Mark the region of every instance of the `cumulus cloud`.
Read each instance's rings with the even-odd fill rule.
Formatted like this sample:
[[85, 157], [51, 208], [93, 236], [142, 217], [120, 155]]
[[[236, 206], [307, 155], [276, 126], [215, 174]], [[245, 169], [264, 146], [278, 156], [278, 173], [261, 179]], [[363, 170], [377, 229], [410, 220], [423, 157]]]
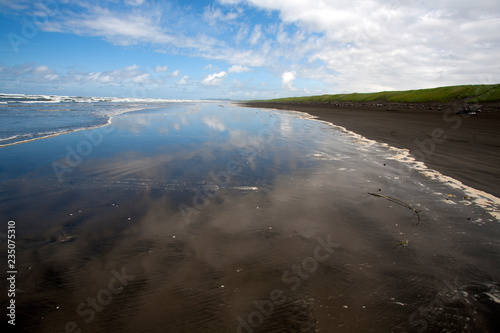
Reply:
[[[285, 59], [299, 65], [301, 77], [318, 80], [338, 89], [350, 91], [367, 91], [414, 88], [463, 83], [485, 83], [484, 75], [492, 72], [500, 78], [500, 66], [490, 66], [500, 54], [500, 49], [496, 32], [500, 30], [500, 8], [495, 0], [483, 0], [480, 6], [465, 0], [451, 1], [445, 0], [410, 2], [379, 0], [350, 1], [345, 0], [308, 2], [281, 0], [272, 1], [258, 0], [248, 0], [249, 4], [264, 10], [276, 11], [285, 25], [279, 25], [275, 35], [275, 42], [268, 63], [279, 64], [279, 59]], [[291, 25], [297, 26], [297, 31], [286, 27]], [[259, 35], [255, 31], [253, 42]], [[300, 61], [307, 60], [311, 65]], [[290, 87], [284, 83], [283, 87]]]
[[166, 72], [168, 68], [168, 66], [164, 65], [166, 66], [157, 66], [154, 71], [158, 73], [162, 72]]
[[150, 75], [149, 73], [145, 73], [140, 75], [139, 75], [135, 77], [131, 80], [131, 82], [140, 84], [141, 83], [147, 83], [150, 79]]
[[177, 70], [173, 71], [170, 75], [170, 77], [174, 78], [179, 76], [180, 74], [180, 70]]
[[206, 86], [218, 86], [222, 84], [227, 75], [228, 74], [224, 71], [220, 72], [209, 75], [204, 79], [203, 79], [201, 83]]
[[[496, 0], [485, 0], [479, 5], [466, 0], [445, 0], [410, 2], [379, 0], [341, 0], [306, 2], [283, 0], [270, 1], [262, 0], [248, 0], [248, 3], [258, 8], [278, 12], [283, 23], [298, 26], [298, 32], [294, 39], [284, 30], [277, 30], [276, 39], [283, 49], [290, 48], [290, 57], [296, 63], [305, 58], [315, 66], [302, 66], [302, 74], [315, 73], [308, 77], [334, 84], [350, 91], [409, 88], [482, 81], [478, 78], [493, 69], [500, 76], [500, 67], [493, 68], [489, 66], [500, 54], [500, 49], [496, 32], [500, 30], [500, 8]], [[317, 59], [325, 65], [326, 72], [317, 73]]]
[[250, 71], [250, 68], [249, 68], [245, 66], [238, 65], [234, 65], [228, 69], [228, 73], [241, 73]]
[[28, 82], [41, 83], [52, 82], [60, 80], [61, 76], [53, 69], [45, 65], [23, 64], [22, 65], [8, 66], [0, 66], [0, 82], [6, 83], [9, 82]]
[[49, 74], [54, 74], [55, 72], [55, 71], [51, 69], [47, 66], [46, 65], [43, 65], [33, 68], [32, 72], [36, 74], [46, 75]]
[[189, 76], [184, 76], [175, 84], [180, 85], [186, 85], [188, 84]]
[[93, 72], [89, 73], [85, 76], [80, 73], [74, 73], [76, 78], [78, 78], [82, 81], [92, 81], [105, 84], [110, 84], [114, 85], [119, 84], [132, 83], [139, 84], [150, 83], [150, 74], [143, 71], [138, 68], [140, 67], [136, 65], [132, 65], [125, 68], [100, 72]]
[[289, 90], [296, 90], [296, 88], [294, 86], [294, 82], [296, 78], [296, 72], [294, 71], [286, 71], [282, 74], [281, 79], [282, 77], [282, 84], [283, 88], [285, 88]]

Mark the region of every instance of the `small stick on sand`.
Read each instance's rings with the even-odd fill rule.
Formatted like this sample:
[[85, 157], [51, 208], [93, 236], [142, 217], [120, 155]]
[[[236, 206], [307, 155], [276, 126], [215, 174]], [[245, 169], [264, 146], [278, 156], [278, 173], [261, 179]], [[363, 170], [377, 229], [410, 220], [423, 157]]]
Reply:
[[408, 240], [405, 240], [397, 244], [393, 245], [394, 246], [399, 246], [403, 245], [404, 246], [408, 246]]
[[383, 198], [401, 205], [408, 208], [412, 210], [416, 213], [418, 220], [417, 226], [420, 222], [420, 218], [419, 214], [420, 210], [418, 210], [412, 207], [406, 203], [398, 199], [383, 195], [375, 193], [372, 193], [368, 192], [368, 194], [379, 197]]

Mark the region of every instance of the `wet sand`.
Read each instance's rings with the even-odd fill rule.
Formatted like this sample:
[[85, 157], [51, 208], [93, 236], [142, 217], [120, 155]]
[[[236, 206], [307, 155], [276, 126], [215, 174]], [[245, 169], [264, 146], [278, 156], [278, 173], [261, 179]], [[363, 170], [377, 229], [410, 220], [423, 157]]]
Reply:
[[[16, 288], [17, 329], [28, 332], [328, 332], [490, 332], [500, 329], [500, 268], [498, 264], [500, 223], [473, 198], [464, 196], [465, 191], [416, 172], [402, 178], [398, 173], [400, 162], [389, 157], [399, 152], [321, 122], [308, 120], [293, 113], [199, 103], [130, 113], [116, 117], [107, 132], [97, 129], [87, 133], [79, 132], [2, 149], [5, 160], [1, 170], [0, 215], [4, 221], [16, 221]], [[67, 147], [88, 147], [89, 137], [99, 143], [77, 163], [59, 180], [52, 167], [54, 161], [67, 164]], [[418, 215], [407, 207], [369, 192], [396, 198], [419, 211]], [[7, 306], [9, 300], [2, 294], [0, 306]], [[1, 251], [0, 260], [6, 262], [6, 251]]]
[[404, 149], [408, 149], [418, 160], [425, 162], [428, 167], [461, 181], [465, 184], [500, 197], [500, 111], [500, 103], [489, 103], [483, 107], [483, 112], [475, 116], [459, 115], [455, 113], [462, 109], [460, 105], [431, 103], [412, 105], [390, 104], [386, 103], [382, 106], [340, 105], [268, 103], [255, 102], [242, 104], [255, 107], [302, 111], [315, 116], [319, 119], [338, 125], [371, 139]]

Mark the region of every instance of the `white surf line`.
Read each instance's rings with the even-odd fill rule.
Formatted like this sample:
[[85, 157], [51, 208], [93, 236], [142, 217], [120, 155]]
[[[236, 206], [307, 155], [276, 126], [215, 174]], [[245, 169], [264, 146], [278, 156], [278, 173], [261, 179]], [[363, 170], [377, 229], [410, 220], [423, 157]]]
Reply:
[[461, 190], [469, 198], [468, 202], [472, 202], [484, 209], [494, 218], [500, 222], [500, 198], [491, 194], [464, 184], [460, 181], [449, 176], [443, 174], [436, 170], [428, 168], [425, 163], [414, 158], [410, 153], [408, 149], [402, 149], [391, 146], [389, 144], [369, 139], [359, 134], [349, 130], [343, 127], [321, 119], [306, 112], [293, 110], [271, 109], [280, 112], [286, 112], [298, 116], [298, 118], [322, 122], [349, 135], [358, 143], [368, 146], [377, 145], [381, 147], [386, 147], [389, 151], [395, 153], [385, 157], [387, 159], [409, 164], [413, 168], [429, 179], [438, 181], [454, 189]]
[[[39, 137], [31, 138], [25, 140], [9, 143], [4, 144], [0, 144], [0, 148], [31, 142], [44, 139], [55, 137], [61, 135], [73, 133], [81, 131], [98, 129], [99, 128], [107, 126], [111, 124], [114, 117], [122, 115], [129, 112], [139, 111], [145, 109], [149, 109], [144, 107], [137, 107], [130, 110], [124, 110], [110, 116], [108, 114], [108, 120], [106, 124], [98, 125], [90, 127], [85, 127], [58, 132], [52, 133], [45, 135]], [[5, 141], [8, 139], [2, 139]]]
[[460, 181], [449, 176], [443, 174], [433, 169], [428, 168], [425, 163], [417, 160], [410, 154], [409, 150], [396, 148], [385, 144], [389, 149], [397, 154], [386, 157], [386, 159], [399, 161], [410, 165], [429, 179], [438, 181], [445, 184], [451, 188], [461, 190], [466, 196], [470, 198], [468, 201], [472, 202], [483, 208], [498, 221], [500, 221], [500, 198], [497, 197], [491, 194], [464, 184]]
[[357, 140], [357, 142], [368, 146], [378, 145], [382, 147], [387, 147], [390, 152], [394, 152], [385, 158], [389, 160], [394, 160], [402, 163], [406, 163], [426, 177], [432, 180], [435, 180], [445, 184], [452, 188], [460, 190], [467, 196], [470, 197], [472, 202], [486, 210], [488, 213], [498, 221], [500, 221], [500, 198], [493, 195], [464, 184], [460, 181], [449, 176], [443, 174], [436, 170], [430, 168], [423, 162], [418, 160], [411, 155], [409, 149], [402, 149], [391, 146], [389, 144], [369, 139], [357, 133], [348, 130], [342, 126], [334, 125], [328, 122], [317, 119], [312, 119], [315, 120], [330, 124], [348, 134]]
[[4, 144], [0, 144], [0, 148], [26, 143], [44, 139], [55, 137], [60, 135], [73, 133], [86, 130], [91, 130], [99, 128], [106, 126], [110, 124], [110, 120], [109, 119], [107, 124], [99, 125], [92, 127], [80, 128], [72, 130], [68, 130], [60, 132], [48, 134], [43, 136], [28, 139], [11, 143]]

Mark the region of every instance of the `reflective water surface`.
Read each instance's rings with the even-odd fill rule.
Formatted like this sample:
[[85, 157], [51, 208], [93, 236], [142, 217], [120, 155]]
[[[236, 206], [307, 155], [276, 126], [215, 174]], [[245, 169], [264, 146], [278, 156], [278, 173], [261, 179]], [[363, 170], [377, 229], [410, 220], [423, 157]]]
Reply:
[[329, 124], [310, 119], [299, 113], [247, 108], [217, 103], [177, 103], [116, 115], [109, 126], [2, 148], [0, 207], [2, 221], [16, 221], [17, 270], [16, 317], [18, 326], [29, 332], [293, 332], [391, 332], [494, 331], [499, 329], [500, 287], [498, 201], [420, 170], [403, 152], [365, 139]]

